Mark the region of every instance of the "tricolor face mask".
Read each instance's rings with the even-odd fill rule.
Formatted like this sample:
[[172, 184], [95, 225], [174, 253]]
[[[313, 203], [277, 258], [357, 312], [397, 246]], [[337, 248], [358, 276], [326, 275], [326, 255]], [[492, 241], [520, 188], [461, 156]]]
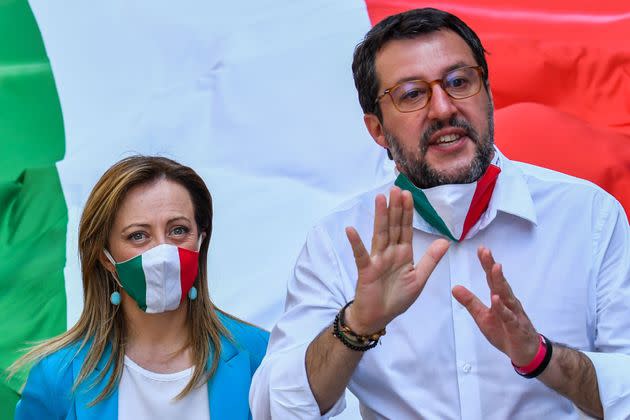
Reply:
[[[115, 266], [118, 278], [123, 288], [136, 302], [140, 308], [147, 313], [160, 313], [177, 309], [181, 303], [186, 297], [198, 274], [199, 252], [164, 243], [148, 250], [143, 253], [123, 262], [116, 262], [108, 251], [104, 249], [105, 254], [111, 263]], [[197, 249], [198, 249], [204, 237], [202, 234], [199, 238]]]

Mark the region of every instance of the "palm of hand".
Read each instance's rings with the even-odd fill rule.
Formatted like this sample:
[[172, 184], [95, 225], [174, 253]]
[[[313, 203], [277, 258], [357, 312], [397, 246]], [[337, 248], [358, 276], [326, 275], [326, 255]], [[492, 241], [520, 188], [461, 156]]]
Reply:
[[460, 303], [466, 307], [481, 331], [490, 343], [509, 357], [517, 366], [524, 366], [533, 360], [539, 346], [539, 336], [519, 301], [514, 295], [503, 273], [501, 265], [496, 263], [488, 249], [481, 247], [478, 252], [479, 260], [486, 274], [486, 278], [491, 292], [491, 307], [486, 307], [472, 292], [461, 286], [453, 287], [453, 295]]
[[355, 228], [347, 228], [346, 232], [354, 253], [358, 274], [355, 302], [351, 305], [347, 314], [347, 322], [357, 333], [372, 333], [383, 328], [394, 318], [405, 311], [418, 297], [431, 273], [448, 248], [448, 241], [438, 240], [431, 244], [418, 264], [414, 268], [413, 259], [412, 239], [413, 201], [409, 192], [402, 192], [395, 186], [390, 193], [389, 207], [382, 195], [377, 196], [372, 247], [369, 255]]

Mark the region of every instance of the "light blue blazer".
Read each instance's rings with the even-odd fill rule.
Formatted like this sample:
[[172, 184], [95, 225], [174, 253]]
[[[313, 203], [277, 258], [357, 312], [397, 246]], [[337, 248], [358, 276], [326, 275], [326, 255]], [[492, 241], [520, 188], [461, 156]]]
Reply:
[[[118, 419], [118, 390], [117, 386], [109, 397], [93, 406], [88, 406], [100, 393], [105, 387], [111, 371], [93, 389], [89, 386], [104, 368], [109, 355], [109, 346], [98, 364], [96, 370], [81, 383], [73, 394], [72, 387], [86, 358], [88, 349], [84, 348], [73, 358], [78, 348], [78, 344], [74, 344], [44, 358], [32, 368], [20, 400], [16, 407], [15, 420], [38, 419], [82, 420], [93, 419]], [[249, 390], [252, 376], [265, 354], [269, 333], [218, 313], [220, 320], [232, 335], [233, 341], [221, 336], [221, 353], [217, 370], [208, 383], [208, 390], [210, 414], [212, 420], [233, 419], [251, 419], [248, 401]], [[212, 362], [211, 356], [208, 361], [208, 368]]]

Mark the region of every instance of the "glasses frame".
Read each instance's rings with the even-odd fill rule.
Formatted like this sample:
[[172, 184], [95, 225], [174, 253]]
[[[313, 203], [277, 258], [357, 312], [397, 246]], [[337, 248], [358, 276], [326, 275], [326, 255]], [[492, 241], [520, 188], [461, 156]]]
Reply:
[[[439, 84], [442, 89], [450, 98], [457, 100], [469, 98], [477, 94], [481, 91], [481, 87], [483, 83], [483, 70], [481, 66], [464, 66], [448, 71], [442, 78], [427, 82], [427, 81], [419, 79], [404, 81], [384, 90], [383, 93], [376, 98], [375, 103], [378, 107], [379, 102], [384, 96], [389, 95], [392, 103], [398, 112], [405, 113], [415, 112], [424, 108], [430, 103], [432, 97], [433, 87], [434, 85]], [[411, 82], [420, 82], [427, 83], [429, 87], [428, 95], [426, 103], [421, 107], [411, 110], [404, 111], [398, 108], [391, 92], [403, 84]], [[464, 97], [453, 97], [443, 86], [445, 76], [454, 71], [468, 68], [476, 70], [480, 79], [479, 88], [473, 93]]]

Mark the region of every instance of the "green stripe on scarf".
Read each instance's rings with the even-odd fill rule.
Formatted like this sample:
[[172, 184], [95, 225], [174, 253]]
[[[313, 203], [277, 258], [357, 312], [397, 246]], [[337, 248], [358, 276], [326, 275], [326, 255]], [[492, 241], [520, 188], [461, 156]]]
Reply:
[[415, 186], [404, 174], [400, 173], [394, 184], [403, 190], [407, 190], [413, 195], [414, 207], [424, 220], [439, 231], [439, 232], [456, 242], [458, 242], [458, 240], [454, 238], [450, 231], [444, 222], [439, 216], [429, 202], [423, 191]]

